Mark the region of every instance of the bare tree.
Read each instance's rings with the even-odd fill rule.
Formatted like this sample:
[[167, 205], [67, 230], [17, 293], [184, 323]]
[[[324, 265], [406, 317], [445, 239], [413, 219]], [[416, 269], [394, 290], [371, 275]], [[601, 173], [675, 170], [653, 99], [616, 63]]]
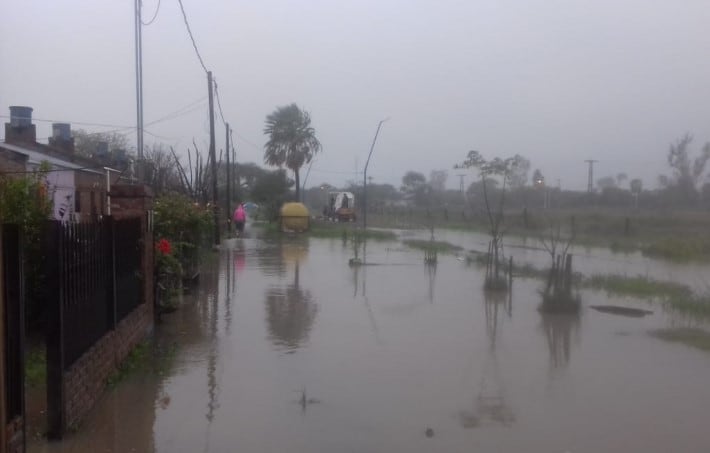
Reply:
[[[486, 274], [486, 289], [507, 289], [507, 284], [501, 273], [502, 262], [501, 264], [504, 229], [504, 211], [506, 196], [506, 191], [510, 184], [511, 178], [525, 159], [518, 155], [504, 159], [496, 157], [490, 160], [484, 159], [478, 151], [472, 150], [467, 154], [467, 158], [454, 168], [477, 169], [481, 180], [485, 205], [485, 214], [488, 222], [491, 241], [489, 245], [488, 262]], [[489, 189], [490, 182], [500, 180], [500, 189], [496, 191], [498, 194], [497, 199]]]

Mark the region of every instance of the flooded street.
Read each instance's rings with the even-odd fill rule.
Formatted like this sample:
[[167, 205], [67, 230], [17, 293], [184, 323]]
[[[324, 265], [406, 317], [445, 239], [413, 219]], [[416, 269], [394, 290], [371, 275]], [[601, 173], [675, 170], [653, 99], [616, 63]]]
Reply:
[[[591, 291], [582, 292], [583, 311], [578, 315], [543, 315], [538, 311], [540, 280], [516, 279], [510, 296], [488, 297], [483, 294], [483, 269], [467, 266], [454, 256], [440, 256], [436, 268], [423, 266], [423, 252], [407, 249], [397, 242], [367, 242], [366, 266], [349, 267], [353, 249], [338, 239], [252, 237], [228, 241], [203, 269], [200, 287], [156, 328], [156, 345], [168, 354], [158, 371], [133, 374], [108, 392], [85, 424], [61, 443], [29, 445], [31, 452], [276, 452], [571, 452], [710, 452], [707, 411], [710, 406], [710, 354], [681, 344], [666, 342], [651, 335], [652, 331], [684, 323], [655, 306]], [[652, 310], [653, 314], [636, 318], [595, 311], [588, 306], [615, 304]], [[597, 255], [587, 259], [581, 253], [575, 265], [585, 272], [615, 272]], [[672, 278], [659, 262], [644, 264], [655, 278]], [[437, 238], [473, 248], [451, 232]], [[696, 283], [696, 273], [686, 279]]]

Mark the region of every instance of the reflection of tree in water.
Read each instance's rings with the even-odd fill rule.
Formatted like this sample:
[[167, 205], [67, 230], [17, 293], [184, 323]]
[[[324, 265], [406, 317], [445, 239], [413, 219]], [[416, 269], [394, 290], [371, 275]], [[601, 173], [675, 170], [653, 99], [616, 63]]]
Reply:
[[461, 411], [459, 415], [460, 422], [464, 428], [475, 428], [486, 422], [508, 426], [512, 425], [516, 418], [512, 409], [506, 401], [504, 380], [501, 374], [496, 352], [497, 341], [499, 334], [499, 320], [505, 313], [509, 318], [512, 314], [511, 305], [511, 292], [489, 291], [484, 291], [484, 305], [486, 320], [486, 331], [489, 343], [488, 353], [483, 367], [483, 371], [476, 398], [473, 405], [473, 410]]
[[310, 291], [301, 289], [299, 283], [299, 263], [295, 262], [294, 283], [285, 288], [275, 287], [269, 288], [266, 293], [266, 307], [267, 323], [271, 339], [276, 345], [283, 346], [289, 349], [297, 349], [303, 342], [307, 340], [315, 318], [318, 308], [314, 302]]
[[553, 369], [565, 368], [569, 363], [571, 355], [571, 343], [572, 335], [577, 333], [579, 329], [580, 321], [578, 314], [547, 314], [543, 313], [540, 326], [546, 338], [549, 353], [550, 365]]
[[426, 265], [426, 268], [428, 276], [428, 292], [429, 302], [433, 304], [434, 298], [434, 291], [436, 276], [436, 271], [437, 267], [435, 262], [430, 264]]

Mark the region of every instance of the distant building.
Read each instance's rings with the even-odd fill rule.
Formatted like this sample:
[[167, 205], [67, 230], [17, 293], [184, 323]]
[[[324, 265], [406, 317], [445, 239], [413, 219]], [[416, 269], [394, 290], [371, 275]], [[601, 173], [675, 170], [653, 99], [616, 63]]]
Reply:
[[5, 140], [0, 143], [0, 176], [20, 175], [37, 171], [44, 161], [49, 165], [50, 171], [47, 175], [48, 191], [53, 201], [53, 218], [57, 220], [75, 222], [95, 219], [110, 212], [107, 187], [117, 182], [118, 173], [97, 161], [77, 156], [74, 151], [74, 140], [71, 134], [71, 125], [64, 123], [53, 123], [53, 134], [48, 144], [37, 143], [36, 128], [32, 121], [32, 107], [10, 106], [10, 122], [5, 124]]

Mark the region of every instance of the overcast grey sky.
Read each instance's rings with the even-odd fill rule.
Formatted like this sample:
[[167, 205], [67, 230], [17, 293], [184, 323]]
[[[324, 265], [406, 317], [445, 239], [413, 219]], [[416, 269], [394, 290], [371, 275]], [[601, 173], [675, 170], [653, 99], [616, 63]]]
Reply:
[[[464, 1], [376, 0], [340, 1], [312, 0], [183, 0], [199, 49], [218, 82], [225, 116], [234, 128], [239, 160], [262, 163], [263, 119], [277, 106], [295, 102], [310, 112], [324, 150], [315, 163], [308, 184], [344, 184], [363, 165], [379, 119], [387, 117], [369, 171], [376, 181], [399, 185], [405, 170], [450, 169], [449, 186], [458, 187], [452, 168], [472, 148], [488, 157], [521, 154], [542, 170], [549, 183], [576, 189], [586, 188], [586, 158], [599, 159], [594, 178], [623, 172], [643, 179], [645, 187], [655, 186], [657, 174], [667, 171], [665, 157], [669, 143], [688, 131], [696, 135], [695, 149], [710, 138], [710, 3], [706, 0], [594, 0]], [[9, 105], [32, 105], [35, 118], [66, 121], [91, 131], [111, 129], [77, 125], [81, 122], [131, 126], [135, 124], [133, 0], [3, 1], [0, 13], [0, 114], [7, 115]], [[145, 121], [149, 122], [206, 97], [207, 82], [188, 37], [177, 0], [163, 0], [155, 23], [144, 28], [144, 89]], [[208, 137], [207, 101], [186, 115], [147, 127], [146, 144], [161, 141], [183, 152], [194, 137], [206, 152]], [[151, 18], [159, 0], [144, 0], [145, 21]], [[51, 125], [38, 121], [38, 137], [49, 137]], [[217, 148], [224, 146], [224, 129], [217, 125]]]

